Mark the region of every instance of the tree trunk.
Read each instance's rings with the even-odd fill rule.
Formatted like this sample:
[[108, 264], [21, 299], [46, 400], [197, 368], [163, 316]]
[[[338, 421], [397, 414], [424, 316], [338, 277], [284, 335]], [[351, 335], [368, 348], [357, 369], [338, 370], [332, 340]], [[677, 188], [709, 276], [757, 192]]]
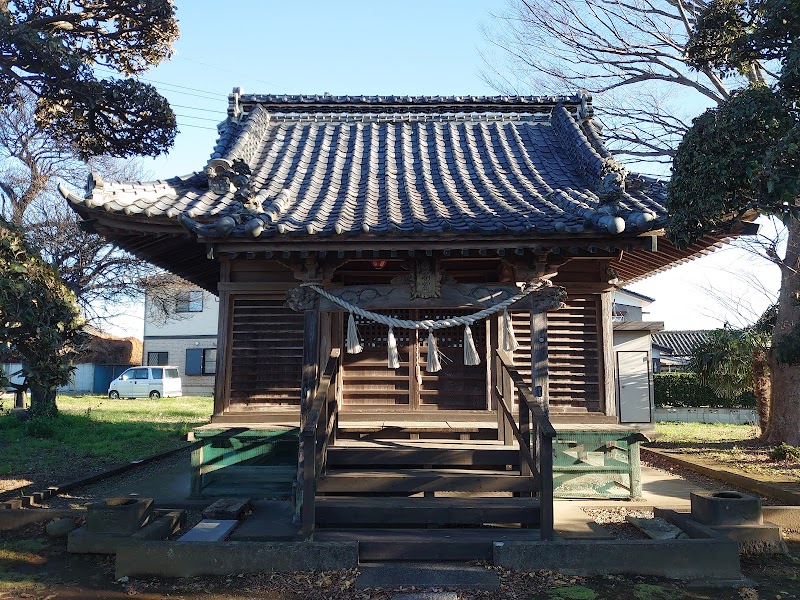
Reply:
[[767, 351], [763, 348], [756, 348], [753, 353], [753, 390], [756, 402], [757, 411], [761, 433], [761, 438], [766, 438], [769, 427], [771, 396], [771, 385]]
[[791, 445], [800, 445], [800, 357], [793, 357], [792, 363], [780, 361], [778, 349], [784, 336], [797, 336], [794, 328], [800, 324], [800, 300], [798, 296], [800, 289], [800, 221], [792, 218], [789, 224], [786, 256], [781, 267], [781, 288], [778, 301], [778, 314], [772, 340], [772, 349], [770, 355], [770, 365], [772, 381], [772, 395], [771, 418], [765, 440], [772, 444], [787, 443]]
[[56, 396], [56, 389], [52, 387], [48, 387], [41, 385], [31, 384], [30, 412], [33, 417], [53, 417], [57, 415]]

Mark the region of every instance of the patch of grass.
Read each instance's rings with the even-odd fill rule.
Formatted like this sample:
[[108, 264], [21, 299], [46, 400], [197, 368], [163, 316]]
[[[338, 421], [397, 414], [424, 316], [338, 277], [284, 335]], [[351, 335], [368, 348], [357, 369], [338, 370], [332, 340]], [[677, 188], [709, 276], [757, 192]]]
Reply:
[[800, 447], [795, 447], [785, 443], [781, 443], [780, 445], [773, 448], [769, 454], [771, 459], [777, 461], [800, 462]]
[[598, 598], [598, 594], [593, 590], [584, 586], [570, 586], [568, 587], [560, 587], [551, 589], [547, 593], [549, 598], [556, 600], [595, 600]]
[[48, 543], [46, 539], [38, 538], [27, 538], [25, 539], [9, 541], [0, 546], [1, 549], [18, 552], [38, 552], [48, 547]]
[[41, 565], [48, 561], [46, 558], [37, 553], [41, 548], [34, 551], [14, 547], [12, 544], [8, 543], [0, 546], [0, 569], [6, 570], [10, 567], [23, 564], [34, 565]]
[[800, 481], [800, 460], [793, 461], [791, 457], [793, 449], [797, 451], [800, 458], [800, 449], [785, 445], [774, 448], [763, 443], [756, 437], [756, 429], [749, 425], [705, 424], [701, 423], [660, 422], [656, 424], [656, 431], [661, 435], [650, 446], [657, 448], [677, 450], [689, 456], [694, 456], [711, 463], [716, 463], [725, 468], [733, 468], [754, 474], [784, 481]]
[[209, 397], [164, 398], [157, 401], [146, 399], [113, 401], [105, 397], [91, 396], [78, 397], [60, 396], [57, 401], [60, 413], [56, 418], [21, 421], [9, 415], [0, 416], [0, 474], [14, 478], [24, 477], [34, 481], [35, 485], [60, 483], [114, 465], [127, 462], [184, 445], [186, 434], [191, 428], [207, 423], [213, 410], [213, 399]]
[[668, 588], [658, 585], [643, 583], [638, 583], [633, 588], [633, 595], [638, 600], [676, 600], [685, 597], [683, 593], [673, 588]]
[[699, 444], [718, 443], [735, 443], [754, 439], [757, 433], [755, 428], [751, 425], [711, 424], [701, 423], [666, 422], [658, 422], [655, 427], [659, 436], [654, 445], [658, 446], [665, 445], [675, 445], [685, 447], [691, 447]]

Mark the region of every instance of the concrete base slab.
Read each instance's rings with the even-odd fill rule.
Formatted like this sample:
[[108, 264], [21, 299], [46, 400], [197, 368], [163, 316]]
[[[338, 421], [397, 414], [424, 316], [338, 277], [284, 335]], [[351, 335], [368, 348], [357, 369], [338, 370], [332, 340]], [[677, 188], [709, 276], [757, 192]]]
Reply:
[[508, 542], [495, 544], [493, 551], [493, 562], [499, 566], [523, 571], [552, 570], [568, 574], [587, 576], [606, 574], [631, 574], [657, 576], [678, 579], [702, 579], [741, 580], [738, 547], [734, 541], [723, 538], [697, 540], [618, 540], [611, 542], [599, 541]]
[[747, 525], [712, 527], [718, 532], [736, 541], [739, 545], [740, 552], [744, 554], [786, 554], [788, 550], [784, 541], [779, 526], [769, 523], [764, 523], [759, 525]]
[[135, 542], [128, 540], [117, 550], [116, 563], [116, 577], [149, 575], [172, 577], [190, 577], [202, 575], [221, 575], [245, 573], [312, 571], [349, 569], [358, 567], [358, 544], [354, 542], [337, 543], [323, 542], [279, 542], [275, 543], [259, 542], [197, 542], [193, 543], [150, 541], [146, 542]]
[[775, 524], [785, 530], [800, 531], [800, 506], [762, 506], [762, 514], [764, 521]]
[[569, 503], [560, 502], [554, 504], [554, 526], [556, 534], [563, 539], [614, 539], [614, 535], [594, 521], [580, 506]]
[[355, 587], [361, 589], [392, 589], [404, 587], [451, 589], [497, 590], [500, 586], [499, 578], [495, 572], [474, 565], [442, 563], [415, 563], [366, 563], [359, 566], [360, 573], [356, 581]]
[[295, 541], [298, 536], [298, 527], [292, 524], [294, 513], [293, 503], [289, 501], [277, 501], [264, 500], [254, 502], [252, 506], [253, 511], [230, 536], [230, 540], [235, 541]]
[[71, 532], [67, 537], [67, 550], [69, 553], [88, 554], [115, 554], [120, 543], [128, 539], [128, 536], [119, 534], [90, 532], [86, 527], [81, 527]]
[[232, 519], [239, 520], [245, 512], [252, 508], [252, 501], [248, 498], [224, 498], [216, 501], [201, 512], [204, 519]]
[[84, 518], [86, 514], [86, 510], [78, 509], [15, 509], [13, 510], [0, 510], [0, 531], [7, 531], [17, 529], [33, 523], [43, 522], [62, 517], [75, 518]]
[[226, 539], [229, 535], [238, 525], [240, 521], [234, 520], [226, 520], [204, 519], [180, 538], [178, 542], [219, 542]]

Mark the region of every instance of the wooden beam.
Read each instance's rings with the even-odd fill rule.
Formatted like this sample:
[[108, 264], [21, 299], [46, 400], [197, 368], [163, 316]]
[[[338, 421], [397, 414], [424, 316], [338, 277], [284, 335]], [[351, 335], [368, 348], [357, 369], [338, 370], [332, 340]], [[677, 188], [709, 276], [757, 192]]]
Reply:
[[[320, 319], [319, 303], [315, 301], [310, 309], [304, 311], [303, 352], [301, 379], [300, 419], [300, 430], [303, 431], [312, 405], [318, 372], [319, 362], [318, 348]], [[309, 525], [306, 516], [306, 495], [310, 496], [310, 506], [313, 506], [313, 489], [309, 491], [310, 472], [313, 481], [315, 458], [313, 450], [313, 444], [303, 443], [309, 441], [301, 436], [298, 451], [298, 480], [297, 491], [302, 490], [303, 496], [304, 528]], [[301, 499], [295, 498], [296, 505]], [[313, 521], [309, 524], [313, 529]]]
[[549, 413], [549, 396], [548, 343], [547, 312], [538, 312], [535, 308], [531, 311], [530, 322], [531, 348], [531, 364], [532, 390], [545, 413]]
[[[214, 416], [220, 416], [230, 407], [230, 385], [231, 373], [230, 346], [232, 338], [232, 298], [228, 292], [219, 291], [219, 306], [217, 340], [217, 355], [214, 397]], [[223, 259], [220, 264], [220, 280], [226, 282], [230, 280], [230, 261]]]
[[[518, 293], [517, 285], [509, 284], [442, 284], [440, 298], [412, 298], [410, 284], [376, 284], [378, 285], [346, 286], [328, 290], [333, 294], [366, 310], [395, 309], [407, 308], [472, 307], [479, 309], [496, 304]], [[320, 307], [322, 311], [344, 311], [339, 305], [323, 298]]]
[[613, 305], [612, 292], [608, 291], [600, 294], [598, 328], [598, 338], [600, 346], [599, 356], [601, 361], [600, 368], [602, 397], [601, 402], [606, 415], [613, 416], [617, 415], [616, 406], [614, 357], [613, 340], [613, 325], [612, 321]]

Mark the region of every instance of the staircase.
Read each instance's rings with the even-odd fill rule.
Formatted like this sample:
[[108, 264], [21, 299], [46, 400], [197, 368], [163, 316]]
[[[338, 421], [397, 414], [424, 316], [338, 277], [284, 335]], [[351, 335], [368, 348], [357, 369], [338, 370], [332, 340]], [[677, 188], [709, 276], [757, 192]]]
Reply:
[[[360, 561], [403, 560], [491, 560], [494, 545], [505, 541], [553, 539], [552, 475], [552, 443], [555, 431], [521, 376], [496, 355], [498, 372], [503, 371], [494, 391], [499, 410], [488, 423], [458, 421], [453, 411], [441, 411], [449, 420], [435, 423], [420, 417], [426, 413], [395, 415], [406, 422], [383, 415], [379, 423], [365, 420], [346, 428], [340, 420], [336, 378], [339, 371], [339, 349], [334, 349], [320, 378], [300, 436], [303, 471], [301, 518], [301, 537], [323, 541], [358, 541]], [[492, 429], [494, 440], [471, 438]], [[513, 389], [518, 395], [516, 411], [511, 408]], [[338, 438], [345, 430], [351, 439]]]
[[328, 449], [327, 468], [317, 482], [315, 540], [358, 540], [360, 560], [461, 560], [490, 559], [494, 542], [515, 539], [539, 539], [539, 501], [531, 495], [539, 488], [536, 477], [522, 475], [519, 466], [519, 451], [498, 442], [437, 440], [340, 440]]

